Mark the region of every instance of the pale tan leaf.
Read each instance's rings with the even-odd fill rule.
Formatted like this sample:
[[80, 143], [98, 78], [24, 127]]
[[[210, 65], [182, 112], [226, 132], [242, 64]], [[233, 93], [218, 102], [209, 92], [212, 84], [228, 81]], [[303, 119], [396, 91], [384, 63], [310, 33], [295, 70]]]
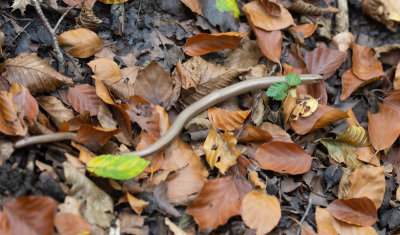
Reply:
[[54, 96], [46, 96], [41, 98], [37, 98], [37, 101], [39, 104], [49, 115], [54, 124], [58, 127], [62, 126], [61, 125], [64, 121], [68, 121], [74, 117], [73, 111], [71, 109], [67, 109], [59, 99], [58, 99]]

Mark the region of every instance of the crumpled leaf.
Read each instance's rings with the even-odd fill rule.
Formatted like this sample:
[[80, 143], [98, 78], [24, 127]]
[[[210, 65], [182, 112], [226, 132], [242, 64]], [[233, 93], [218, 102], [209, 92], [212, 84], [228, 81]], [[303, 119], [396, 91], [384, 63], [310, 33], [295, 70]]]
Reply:
[[375, 52], [369, 47], [357, 44], [353, 44], [353, 55], [352, 59], [353, 63], [352, 67], [352, 71], [359, 79], [364, 80], [369, 80], [374, 78], [383, 76], [385, 74], [383, 70], [382, 64], [375, 56]]
[[112, 219], [113, 209], [114, 206], [112, 198], [97, 186], [83, 174], [81, 173], [68, 162], [64, 162], [63, 164], [65, 179], [66, 177], [66, 184], [72, 185], [68, 195], [76, 199], [82, 203], [86, 203], [86, 206], [83, 212], [83, 216], [89, 223], [98, 225], [102, 227], [109, 227]]
[[192, 204], [188, 206], [186, 212], [194, 217], [194, 219], [199, 226], [201, 232], [203, 232], [207, 229], [214, 229], [221, 225], [225, 224], [229, 218], [236, 215], [240, 215], [241, 211], [242, 199], [251, 189], [251, 185], [246, 179], [233, 176], [226, 176], [212, 180], [208, 180], [203, 187]]
[[103, 43], [98, 35], [94, 32], [88, 29], [84, 28], [78, 28], [80, 29], [71, 30], [64, 32], [57, 37], [59, 44], [65, 50], [72, 56], [79, 58], [87, 58], [99, 52], [103, 49]]
[[344, 131], [336, 136], [336, 140], [341, 141], [356, 147], [364, 147], [370, 145], [370, 142], [366, 131], [363, 127], [359, 126], [352, 125], [350, 124], [348, 128]]
[[27, 117], [28, 121], [30, 125], [33, 125], [37, 118], [39, 110], [38, 104], [27, 88], [23, 87], [16, 83], [13, 83], [11, 87], [10, 88], [10, 92], [12, 95], [12, 101], [16, 104], [18, 105], [18, 109], [21, 114], [22, 117]]
[[197, 34], [193, 36], [186, 41], [185, 46], [181, 49], [188, 55], [193, 56], [197, 56], [224, 49], [228, 48], [231, 49], [236, 49], [239, 45], [242, 38], [248, 34], [248, 33], [227, 32], [227, 33], [206, 34], [206, 33]]
[[222, 174], [225, 174], [226, 170], [230, 167], [236, 164], [236, 160], [239, 155], [245, 150], [243, 149], [240, 150], [236, 148], [237, 141], [232, 132], [225, 131], [223, 135], [216, 132], [214, 128], [211, 128], [209, 133], [204, 143], [204, 149], [206, 156], [207, 162], [213, 170], [214, 166], [218, 168]]
[[107, 58], [98, 58], [89, 62], [88, 65], [92, 70], [94, 74], [94, 75], [91, 76], [95, 79], [102, 80], [100, 81], [106, 80], [112, 83], [119, 81], [122, 77], [122, 72], [118, 65], [111, 59]]
[[312, 157], [307, 154], [300, 146], [294, 143], [278, 141], [271, 142], [265, 143], [259, 147], [254, 155], [255, 160], [260, 164], [260, 168], [266, 170], [270, 170], [281, 173], [285, 173], [295, 175], [304, 173], [310, 170], [311, 165], [312, 161]]
[[82, 216], [73, 214], [65, 213], [58, 213], [55, 217], [54, 223], [56, 228], [60, 235], [74, 235], [79, 234], [90, 233], [92, 229], [91, 226]]
[[272, 195], [268, 195], [265, 190], [256, 189], [246, 194], [242, 202], [241, 215], [245, 224], [251, 228], [256, 229], [256, 234], [259, 235], [267, 234], [269, 232], [278, 225], [278, 223], [281, 217], [281, 213], [280, 202], [276, 197]]
[[135, 94], [140, 96], [153, 103], [154, 104], [166, 107], [168, 106], [172, 93], [172, 88], [173, 84], [172, 80], [167, 72], [163, 67], [153, 60], [149, 65], [140, 72], [135, 82], [134, 87]]
[[89, 111], [91, 116], [96, 116], [98, 112], [99, 107], [101, 103], [101, 99], [97, 96], [95, 87], [92, 86], [87, 84], [84, 84], [69, 88], [67, 96], [68, 102], [71, 104], [75, 111], [79, 113], [81, 113], [85, 111]]
[[228, 131], [232, 131], [239, 127], [245, 121], [249, 114], [250, 114], [251, 110], [243, 110], [235, 111], [225, 110], [214, 107], [209, 109], [208, 110], [208, 117], [211, 122], [215, 125], [215, 127], [221, 130]]
[[4, 204], [3, 207], [4, 212], [7, 217], [8, 223], [10, 227], [13, 234], [40, 234], [49, 235], [53, 234], [53, 230], [54, 218], [57, 205], [56, 201], [50, 197], [40, 196], [23, 196], [10, 202]]
[[308, 71], [314, 74], [323, 74], [324, 78], [326, 79], [333, 75], [336, 71], [346, 59], [346, 53], [332, 49], [326, 48], [317, 48], [305, 55], [304, 60], [306, 64]]
[[61, 101], [54, 96], [44, 96], [46, 97], [37, 98], [37, 101], [41, 107], [43, 109], [46, 111], [53, 122], [57, 127], [60, 127], [63, 122], [66, 122], [74, 118], [73, 110], [69, 109], [66, 108]]
[[327, 209], [335, 218], [344, 222], [361, 226], [369, 226], [374, 224], [378, 218], [377, 209], [374, 204], [372, 200], [366, 197], [359, 197], [361, 198], [343, 199], [338, 199], [330, 203]]
[[65, 76], [61, 74], [51, 67], [51, 66], [47, 61], [43, 60], [34, 53], [21, 53], [15, 58], [7, 59], [5, 62], [5, 71], [3, 75], [8, 81], [10, 84], [15, 83], [25, 87], [33, 94], [39, 93], [50, 92], [63, 85], [72, 85], [73, 83], [72, 79]]
[[7, 135], [20, 136], [24, 136], [27, 132], [27, 127], [21, 116], [18, 112], [18, 107], [13, 101], [12, 94], [5, 91], [0, 91], [0, 132], [1, 132]]

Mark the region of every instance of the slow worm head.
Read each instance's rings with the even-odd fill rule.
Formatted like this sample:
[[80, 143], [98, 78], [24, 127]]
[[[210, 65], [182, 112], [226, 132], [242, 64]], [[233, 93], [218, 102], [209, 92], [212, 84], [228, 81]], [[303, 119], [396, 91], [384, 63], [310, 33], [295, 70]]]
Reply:
[[[197, 101], [189, 106], [180, 113], [165, 134], [153, 144], [144, 149], [122, 154], [127, 154], [139, 156], [144, 156], [152, 154], [161, 150], [167, 146], [179, 135], [186, 123], [198, 114], [215, 105], [238, 95], [246, 93], [254, 90], [267, 88], [274, 83], [279, 82], [284, 82], [285, 80], [284, 76], [271, 76], [267, 77], [264, 77], [246, 80], [213, 92]], [[308, 75], [300, 75], [301, 80], [301, 84], [311, 84], [323, 81], [323, 77], [319, 75], [312, 74]]]

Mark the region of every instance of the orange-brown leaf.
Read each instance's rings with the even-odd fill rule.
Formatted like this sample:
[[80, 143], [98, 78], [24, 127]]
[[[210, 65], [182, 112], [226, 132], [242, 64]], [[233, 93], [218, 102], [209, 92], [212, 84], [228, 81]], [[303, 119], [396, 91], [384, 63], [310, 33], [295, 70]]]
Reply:
[[320, 128], [328, 125], [334, 122], [342, 119], [348, 117], [347, 113], [337, 109], [335, 109], [329, 106], [323, 105], [319, 105], [316, 111], [311, 115], [307, 117], [301, 117], [297, 120], [291, 123], [293, 130], [298, 134], [303, 135], [309, 132], [311, 132]]
[[91, 76], [95, 79], [102, 80], [106, 80], [113, 83], [119, 81], [122, 77], [122, 72], [118, 65], [111, 59], [107, 58], [98, 58], [89, 62], [88, 65], [92, 70], [94, 74], [94, 75]]
[[101, 80], [95, 80], [95, 85], [96, 95], [104, 102], [108, 104], [115, 104], [113, 99], [110, 94], [108, 89], [107, 88]]
[[65, 213], [58, 213], [55, 217], [54, 223], [57, 230], [60, 235], [75, 235], [79, 234], [90, 233], [92, 229], [91, 226], [82, 216], [73, 214]]
[[342, 92], [339, 99], [343, 100], [347, 99], [352, 93], [358, 89], [371, 83], [376, 81], [381, 80], [381, 77], [377, 77], [367, 80], [362, 80], [357, 77], [352, 71], [353, 70], [349, 69], [342, 76]]
[[242, 202], [241, 215], [245, 224], [251, 228], [256, 229], [256, 234], [261, 235], [266, 234], [276, 227], [281, 217], [281, 212], [280, 203], [278, 199], [274, 196], [268, 195], [265, 190], [261, 190], [257, 189], [250, 192], [245, 196]]
[[12, 94], [5, 91], [0, 91], [0, 132], [1, 132], [7, 135], [20, 136], [24, 136], [27, 132], [27, 127], [21, 116], [18, 114], [18, 110], [17, 106], [13, 101]]
[[353, 54], [352, 61], [353, 59], [352, 71], [359, 79], [364, 80], [368, 80], [374, 78], [383, 76], [385, 74], [383, 70], [382, 64], [375, 56], [375, 52], [371, 48], [357, 44], [353, 44]]
[[281, 12], [281, 8], [279, 4], [278, 5], [275, 1], [267, 0], [261, 0], [261, 2], [263, 5], [268, 14], [272, 16], [280, 16]]
[[58, 127], [60, 127], [64, 121], [67, 122], [73, 118], [74, 118], [73, 110], [72, 109], [68, 109], [64, 106], [62, 102], [54, 96], [44, 96], [46, 97], [37, 98], [37, 101], [41, 107], [43, 109], [47, 112], [54, 124]]
[[58, 36], [57, 38], [60, 45], [62, 47], [72, 56], [80, 58], [86, 58], [92, 56], [103, 49], [103, 43], [99, 37], [96, 33], [88, 29], [84, 28], [78, 28], [80, 29], [70, 30], [65, 32]]
[[7, 59], [5, 62], [5, 71], [2, 75], [8, 80], [9, 84], [16, 83], [27, 88], [33, 94], [46, 92], [50, 92], [61, 86], [66, 84], [70, 85], [74, 84], [73, 83], [72, 79], [65, 76], [59, 73], [54, 69], [51, 66], [47, 61], [43, 60], [34, 53], [31, 54], [27, 53], [21, 53], [15, 58]]
[[54, 218], [57, 205], [56, 201], [49, 197], [39, 196], [23, 196], [16, 199], [3, 205], [3, 209], [8, 218], [8, 222], [13, 233], [14, 234], [34, 234], [53, 235], [53, 230]]
[[269, 132], [262, 129], [258, 127], [251, 125], [246, 125], [244, 129], [240, 132], [240, 134], [238, 138], [238, 142], [242, 142], [259, 141], [264, 141], [269, 140], [273, 138], [271, 134]]
[[82, 124], [79, 129], [75, 140], [80, 143], [85, 144], [89, 144], [93, 141], [97, 142], [98, 144], [102, 145], [107, 142], [110, 138], [117, 134], [122, 130], [118, 129], [106, 129], [99, 127], [92, 126], [87, 124]]
[[239, 127], [245, 121], [249, 114], [250, 114], [251, 110], [247, 110], [241, 111], [243, 110], [235, 111], [225, 110], [218, 108], [214, 107], [209, 109], [208, 110], [208, 117], [210, 121], [214, 124], [217, 129], [228, 131], [232, 131]]
[[259, 147], [254, 156], [257, 162], [261, 164], [260, 168], [266, 170], [270, 170], [281, 173], [294, 174], [292, 175], [306, 173], [310, 169], [312, 161], [312, 157], [307, 154], [300, 146], [294, 143], [285, 142], [277, 141], [265, 143]]
[[357, 149], [355, 153], [357, 155], [357, 159], [366, 163], [368, 163], [374, 165], [378, 167], [380, 166], [380, 154], [378, 153], [376, 154], [371, 146], [365, 146], [367, 147], [363, 147], [357, 148]]
[[304, 60], [306, 64], [308, 71], [314, 74], [323, 74], [325, 80], [335, 73], [336, 69], [339, 68], [346, 58], [346, 53], [337, 50], [326, 48], [317, 48], [305, 55]]
[[264, 55], [266, 57], [270, 60], [276, 63], [279, 63], [281, 55], [282, 47], [283, 36], [281, 31], [280, 30], [272, 31], [266, 31], [262, 29], [255, 27], [254, 30], [257, 37], [257, 41], [260, 48], [260, 49]]
[[338, 199], [329, 204], [327, 208], [330, 213], [331, 213], [333, 217], [344, 222], [361, 226], [369, 226], [374, 224], [378, 218], [377, 214], [377, 210], [372, 200], [366, 197], [360, 197], [362, 198], [342, 199]]
[[[159, 170], [161, 167], [163, 163], [164, 158], [163, 157], [163, 151], [159, 151], [159, 152], [153, 154], [149, 156], [145, 156], [146, 160], [151, 160], [151, 164], [143, 171], [150, 173], [153, 173]], [[154, 136], [149, 133], [144, 133], [141, 137], [139, 144], [136, 146], [136, 150], [140, 150], [145, 148], [152, 144], [157, 140]]]
[[75, 111], [79, 113], [81, 113], [85, 111], [89, 111], [91, 116], [96, 116], [98, 112], [99, 107], [101, 103], [101, 99], [97, 96], [95, 87], [92, 86], [87, 84], [84, 84], [69, 88], [67, 96], [68, 102], [71, 104]]
[[378, 113], [374, 114], [370, 114], [368, 111], [368, 116], [369, 120], [368, 125], [368, 130], [371, 143], [375, 150], [382, 150], [387, 148], [391, 146], [395, 142], [397, 138], [400, 134], [400, 114], [394, 109], [390, 105], [378, 103], [379, 109]]
[[317, 24], [303, 24], [299, 25], [296, 25], [289, 28], [289, 30], [292, 30], [296, 32], [303, 38], [307, 38], [311, 36], [314, 33], [318, 26]]
[[197, 196], [195, 200], [187, 209], [187, 213], [193, 216], [202, 233], [206, 229], [214, 229], [217, 227], [226, 223], [230, 217], [241, 214], [240, 208], [241, 209], [242, 200], [246, 193], [251, 190], [251, 185], [247, 180], [233, 176], [227, 176], [216, 179], [207, 181]]
[[185, 45], [182, 49], [186, 54], [192, 56], [196, 56], [206, 54], [212, 52], [217, 51], [228, 48], [231, 49], [236, 49], [239, 45], [242, 38], [247, 35], [247, 33], [228, 32], [224, 33], [209, 34], [203, 33], [197, 34], [193, 36], [186, 41]]
[[10, 88], [10, 92], [12, 95], [12, 101], [20, 107], [18, 109], [22, 116], [23, 117], [27, 117], [27, 118], [29, 122], [32, 126], [37, 119], [37, 118], [39, 110], [37, 101], [36, 101], [27, 88], [23, 87], [16, 83], [13, 83], [11, 87]]
[[394, 90], [399, 90], [400, 88], [400, 60], [399, 62], [396, 69], [394, 78], [393, 80]]
[[326, 208], [321, 208], [317, 206], [316, 209], [315, 215], [315, 219], [316, 221], [318, 234], [327, 234], [336, 235], [338, 234], [332, 224], [332, 221], [335, 220]]
[[149, 202], [147, 202], [143, 200], [137, 198], [132, 195], [128, 192], [126, 194], [129, 204], [134, 211], [140, 216], [143, 210], [143, 209], [149, 205]]
[[243, 10], [246, 14], [247, 20], [256, 27], [260, 28], [267, 31], [271, 31], [283, 29], [291, 25], [295, 25], [292, 17], [288, 10], [281, 6], [281, 12], [280, 16], [273, 16], [269, 14], [260, 1], [252, 1], [243, 6]]

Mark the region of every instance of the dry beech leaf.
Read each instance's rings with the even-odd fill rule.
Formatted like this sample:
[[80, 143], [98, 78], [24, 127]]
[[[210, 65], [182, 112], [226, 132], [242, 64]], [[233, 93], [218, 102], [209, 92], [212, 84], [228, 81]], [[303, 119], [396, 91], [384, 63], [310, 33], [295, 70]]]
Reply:
[[323, 105], [319, 105], [316, 111], [311, 115], [307, 117], [301, 117], [297, 120], [291, 123], [292, 128], [297, 134], [302, 135], [311, 132], [320, 128], [328, 125], [334, 122], [342, 119], [348, 117], [347, 113], [337, 109], [335, 109], [329, 106]]
[[149, 65], [140, 72], [135, 82], [134, 87], [135, 94], [140, 96], [153, 103], [154, 104], [166, 107], [168, 106], [172, 93], [172, 88], [173, 84], [172, 80], [167, 72], [163, 67], [153, 60]]
[[279, 4], [278, 5], [275, 1], [267, 0], [261, 0], [261, 2], [263, 5], [268, 14], [272, 16], [280, 16], [281, 12], [281, 8]]
[[214, 229], [221, 225], [225, 224], [229, 218], [236, 215], [240, 215], [243, 197], [251, 190], [251, 184], [246, 179], [233, 176], [227, 176], [219, 178], [213, 180], [209, 180], [206, 182], [193, 203], [187, 207], [187, 213], [193, 216], [200, 229], [200, 232], [203, 232], [207, 229]]
[[122, 131], [119, 129], [106, 129], [99, 127], [92, 126], [87, 124], [82, 124], [79, 129], [75, 140], [80, 143], [85, 144], [91, 144], [92, 141], [94, 141], [100, 145], [102, 145], [106, 143], [110, 138]]
[[256, 229], [256, 234], [259, 235], [267, 234], [269, 232], [278, 225], [278, 223], [281, 217], [281, 213], [280, 202], [276, 197], [272, 195], [268, 195], [265, 190], [261, 190], [257, 189], [250, 192], [245, 195], [242, 202], [241, 215], [245, 224], [251, 228]]
[[65, 32], [58, 36], [57, 38], [60, 45], [65, 50], [72, 56], [80, 58], [87, 58], [99, 52], [103, 49], [103, 43], [99, 37], [96, 33], [88, 29], [84, 28], [78, 28], [80, 29], [70, 30]]
[[181, 2], [185, 4], [191, 11], [200, 15], [204, 17], [203, 13], [201, 9], [201, 2], [197, 0], [181, 0]]
[[3, 210], [7, 217], [9, 225], [13, 234], [34, 234], [53, 235], [53, 230], [54, 218], [57, 205], [56, 201], [50, 197], [38, 196], [23, 196], [14, 200], [3, 205]]
[[92, 229], [91, 226], [82, 216], [73, 214], [65, 213], [58, 213], [55, 217], [54, 223], [57, 230], [60, 235], [75, 235], [79, 234], [90, 233]]
[[394, 109], [390, 105], [378, 103], [379, 109], [378, 113], [374, 114], [368, 113], [368, 120], [369, 118], [368, 126], [368, 130], [371, 143], [375, 150], [379, 151], [387, 148], [391, 146], [395, 142], [397, 138], [400, 134], [400, 114]]
[[71, 144], [73, 147], [79, 150], [79, 160], [84, 163], [86, 164], [87, 163], [91, 160], [96, 157], [96, 155], [83, 146], [75, 143], [75, 142], [72, 141]]
[[67, 96], [68, 101], [74, 109], [76, 112], [81, 113], [85, 111], [89, 111], [91, 116], [96, 116], [98, 112], [99, 107], [101, 103], [101, 99], [97, 96], [95, 87], [92, 86], [87, 84], [84, 84], [69, 88]]
[[398, 91], [394, 92], [388, 93], [388, 95], [383, 101], [384, 104], [388, 105], [394, 109], [400, 114], [400, 92], [396, 92]]
[[260, 146], [254, 155], [254, 157], [260, 165], [260, 168], [266, 170], [270, 170], [281, 173], [285, 173], [294, 175], [298, 174], [302, 174], [309, 171], [311, 166], [312, 161], [312, 157], [305, 152], [300, 146], [294, 143], [285, 142], [276, 141], [265, 143]]
[[336, 136], [336, 140], [341, 141], [356, 147], [364, 147], [370, 145], [370, 142], [366, 131], [363, 127], [359, 126], [356, 126], [349, 124], [349, 127], [344, 131]]
[[12, 231], [8, 222], [8, 220], [6, 214], [2, 211], [0, 211], [0, 234], [9, 235], [13, 235]]
[[8, 80], [9, 84], [16, 83], [27, 88], [33, 94], [46, 92], [50, 92], [63, 85], [72, 85], [73, 83], [72, 79], [65, 76], [59, 73], [46, 61], [37, 56], [37, 54], [21, 53], [15, 58], [7, 59], [5, 62], [5, 71], [2, 75]]
[[80, 114], [67, 121], [63, 121], [59, 129], [59, 132], [65, 132], [74, 131], [78, 130], [81, 124], [88, 124], [91, 122], [90, 117], [90, 113], [87, 111], [84, 112]]
[[333, 75], [336, 71], [346, 59], [346, 53], [337, 50], [326, 48], [317, 48], [305, 55], [304, 60], [306, 64], [308, 71], [314, 74], [323, 74], [324, 78], [326, 79]]
[[336, 235], [338, 234], [334, 227], [333, 228], [332, 222], [334, 219], [331, 215], [329, 211], [327, 209], [321, 208], [317, 206], [316, 208], [315, 217], [315, 222], [316, 220], [318, 234], [325, 234]]
[[138, 74], [139, 68], [137, 67], [129, 67], [122, 69], [122, 79], [117, 82], [113, 83], [106, 80], [103, 81], [104, 85], [115, 95], [121, 99], [126, 102], [128, 102], [130, 97], [134, 95], [134, 83]]
[[232, 131], [241, 126], [248, 116], [252, 110], [236, 111], [225, 110], [214, 107], [209, 109], [208, 110], [208, 117], [210, 121], [214, 124], [217, 129], [228, 131]]
[[329, 153], [329, 156], [334, 160], [339, 163], [344, 163], [348, 169], [354, 170], [355, 169], [362, 167], [364, 164], [360, 161], [357, 158], [356, 152], [357, 148], [347, 143], [335, 139], [327, 138], [323, 138], [325, 139], [320, 139], [320, 141], [327, 149]]
[[47, 112], [53, 122], [57, 127], [61, 127], [61, 125], [64, 121], [66, 122], [74, 118], [73, 110], [69, 109], [66, 108], [61, 101], [54, 96], [44, 96], [46, 97], [37, 98], [37, 101], [40, 106]]
[[299, 25], [296, 25], [289, 28], [289, 30], [292, 30], [296, 32], [303, 38], [307, 38], [311, 36], [314, 33], [318, 26], [317, 24], [303, 24]]
[[18, 112], [18, 107], [13, 101], [12, 94], [5, 91], [0, 91], [0, 132], [1, 132], [7, 135], [18, 136], [24, 136], [27, 132], [27, 127], [21, 116]]
[[212, 52], [217, 51], [228, 48], [231, 49], [236, 49], [239, 45], [242, 38], [249, 33], [225, 32], [227, 33], [206, 34], [206, 33], [197, 34], [193, 36], [186, 41], [185, 45], [182, 49], [187, 55], [192, 56], [196, 56], [206, 54]]
[[238, 142], [243, 142], [260, 141], [264, 141], [269, 140], [273, 138], [271, 134], [269, 132], [262, 129], [258, 127], [251, 125], [246, 125], [244, 129], [241, 131], [239, 136], [238, 137]]
[[352, 71], [353, 70], [349, 69], [342, 76], [342, 92], [339, 99], [343, 100], [347, 99], [352, 93], [360, 88], [365, 86], [371, 83], [376, 81], [381, 80], [381, 77], [377, 77], [367, 80], [362, 80], [357, 77]]
[[370, 80], [370, 79], [383, 76], [385, 74], [383, 70], [382, 64], [375, 56], [375, 52], [371, 48], [357, 44], [353, 44], [353, 55], [352, 59], [353, 63], [352, 67], [352, 71], [359, 79], [364, 80]]
[[341, 221], [356, 225], [363, 226], [368, 226], [373, 225], [376, 221], [378, 217], [377, 213], [377, 209], [374, 204], [372, 200], [366, 197], [359, 197], [361, 198], [342, 199], [338, 199], [330, 203], [327, 209], [332, 215], [332, 216]]
[[288, 10], [281, 6], [281, 12], [280, 16], [273, 16], [269, 14], [260, 1], [252, 1], [244, 5], [242, 9], [245, 13], [248, 20], [250, 22], [255, 26], [266, 31], [271, 31], [283, 29], [291, 25], [295, 25], [292, 17]]
[[377, 210], [381, 206], [384, 197], [385, 191], [385, 184], [384, 167], [379, 167], [369, 166], [362, 168], [356, 169], [349, 177], [351, 184], [350, 191], [346, 198], [356, 198], [367, 197], [373, 201]]
[[226, 170], [232, 166], [236, 164], [236, 158], [246, 149], [237, 149], [236, 147], [237, 141], [232, 132], [225, 131], [223, 135], [216, 132], [214, 128], [211, 128], [209, 133], [204, 143], [204, 149], [207, 161], [211, 168], [214, 169], [214, 166], [218, 168], [222, 174], [225, 174]]
[[250, 40], [249, 36], [245, 36], [241, 41], [239, 47], [232, 51], [230, 51], [226, 53], [227, 57], [225, 61], [224, 66], [231, 69], [244, 69], [252, 67], [258, 64], [259, 59], [263, 56], [263, 55], [259, 48], [256, 40]]
[[334, 219], [332, 223], [336, 231], [338, 231], [339, 234], [354, 235], [378, 235], [378, 234], [372, 226], [368, 226], [362, 227], [355, 225], [350, 224]]
[[27, 117], [28, 121], [30, 125], [33, 125], [37, 118], [39, 110], [37, 102], [31, 94], [27, 88], [23, 87], [16, 83], [13, 83], [11, 87], [10, 88], [10, 92], [12, 95], [12, 100], [18, 107], [19, 112], [22, 116], [23, 117]]
[[122, 72], [118, 65], [114, 62], [114, 60], [107, 58], [98, 58], [89, 62], [88, 65], [92, 70], [94, 74], [95, 75], [92, 75], [93, 78], [99, 80], [106, 80], [112, 83], [119, 81], [122, 77]]
[[95, 88], [96, 94], [101, 100], [107, 104], [115, 104], [115, 103], [109, 92], [107, 88], [102, 81], [98, 80], [95, 80]]
[[261, 129], [270, 133], [274, 141], [291, 142], [292, 142], [290, 135], [279, 126], [268, 122], [263, 122], [260, 127]]
[[376, 154], [371, 146], [367, 146], [365, 147], [357, 148], [356, 152], [354, 153], [357, 155], [357, 159], [366, 163], [368, 163], [378, 167], [380, 166], [380, 153]]
[[342, 52], [346, 52], [349, 48], [351, 48], [353, 44], [355, 41], [355, 36], [350, 32], [341, 32], [333, 37], [332, 42], [338, 49], [338, 50]]
[[322, 82], [312, 84], [308, 84], [298, 85], [296, 89], [298, 95], [299, 94], [307, 94], [319, 100], [319, 104], [326, 105], [327, 105], [328, 96], [327, 93], [326, 89], [326, 85], [324, 81], [320, 81]]
[[400, 60], [399, 62], [396, 69], [394, 78], [393, 80], [394, 90], [399, 90], [400, 88]]
[[256, 27], [253, 29], [257, 37], [257, 41], [260, 48], [260, 49], [264, 55], [266, 57], [270, 60], [276, 63], [279, 63], [281, 56], [282, 47], [283, 35], [281, 31], [280, 30], [272, 31], [266, 31]]
[[137, 198], [132, 195], [128, 192], [126, 194], [129, 204], [134, 211], [140, 216], [143, 210], [143, 209], [149, 205], [149, 202], [147, 202], [143, 200]]

